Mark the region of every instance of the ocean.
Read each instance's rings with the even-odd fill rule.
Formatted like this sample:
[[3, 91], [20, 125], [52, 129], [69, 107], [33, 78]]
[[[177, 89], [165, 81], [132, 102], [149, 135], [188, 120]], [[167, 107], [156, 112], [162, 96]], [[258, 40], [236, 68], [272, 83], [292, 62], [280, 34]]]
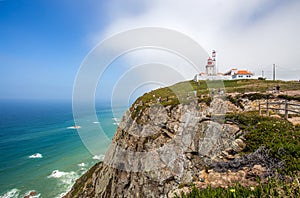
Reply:
[[[72, 112], [72, 106], [71, 102], [21, 101], [15, 101], [0, 101], [0, 198], [23, 197], [33, 192], [31, 197], [38, 197], [49, 198], [60, 197], [69, 190], [77, 178], [85, 172], [93, 165], [104, 158], [105, 152], [93, 156], [86, 148], [82, 142], [74, 126], [74, 122]], [[99, 104], [96, 109], [98, 119], [106, 135], [111, 139], [114, 135], [119, 119], [114, 117], [109, 105]], [[119, 111], [118, 115], [122, 115], [126, 108], [124, 107], [113, 111]], [[92, 121], [90, 125], [98, 123]]]

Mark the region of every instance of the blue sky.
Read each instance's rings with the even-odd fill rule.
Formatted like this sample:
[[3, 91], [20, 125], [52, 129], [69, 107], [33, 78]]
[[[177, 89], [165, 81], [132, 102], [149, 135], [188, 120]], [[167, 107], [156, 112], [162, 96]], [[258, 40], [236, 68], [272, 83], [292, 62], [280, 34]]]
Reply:
[[108, 22], [109, 18], [106, 14], [105, 9], [106, 5], [102, 3], [95, 5], [90, 1], [77, 1], [78, 3], [74, 3], [70, 0], [68, 1], [10, 0], [0, 1], [0, 96], [2, 98], [11, 98], [62, 99], [71, 98], [73, 82], [78, 68], [81, 62], [92, 47], [89, 42], [88, 38], [89, 34], [100, 31]]
[[[81, 63], [87, 55], [101, 40], [119, 32], [133, 28], [148, 26], [170, 28], [181, 32], [189, 36], [202, 45], [205, 50], [210, 51], [214, 49], [218, 52], [218, 69], [224, 72], [233, 67], [241, 69], [248, 69], [259, 75], [263, 69], [266, 76], [271, 78], [271, 68], [273, 63], [277, 64], [278, 78], [289, 80], [298, 80], [300, 71], [300, 59], [298, 54], [300, 50], [299, 28], [300, 20], [300, 2], [295, 0], [282, 1], [276, 0], [261, 0], [245, 1], [233, 0], [223, 1], [219, 0], [203, 1], [192, 0], [188, 1], [160, 0], [147, 1], [141, 0], [118, 0], [104, 1], [86, 0], [0, 0], [0, 99], [71, 99], [74, 80]], [[111, 90], [118, 73], [124, 70], [108, 73], [103, 80], [109, 85], [104, 88], [103, 93], [107, 93]], [[145, 57], [140, 55], [136, 56], [127, 57], [128, 63], [138, 64], [145, 61]], [[119, 64], [125, 64], [126, 61], [115, 61]], [[199, 66], [199, 70], [203, 70], [203, 68]], [[192, 72], [189, 77], [193, 78]]]

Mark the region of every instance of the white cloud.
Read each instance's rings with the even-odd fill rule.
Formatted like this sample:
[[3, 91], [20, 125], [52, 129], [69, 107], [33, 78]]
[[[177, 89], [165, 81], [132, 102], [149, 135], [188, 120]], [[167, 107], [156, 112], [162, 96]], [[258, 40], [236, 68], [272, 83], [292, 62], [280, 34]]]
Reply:
[[104, 38], [116, 33], [133, 28], [149, 26], [162, 27], [173, 29], [188, 35], [195, 40], [208, 51], [215, 49], [218, 53], [218, 62], [220, 71], [225, 71], [234, 66], [243, 69], [249, 69], [259, 74], [263, 68], [267, 77], [271, 77], [271, 70], [273, 62], [278, 66], [278, 77], [282, 79], [298, 79], [300, 70], [300, 56], [296, 53], [299, 53], [300, 43], [299, 35], [300, 31], [300, 15], [298, 14], [300, 9], [300, 1], [256, 0], [249, 1], [231, 0], [212, 0], [208, 1], [190, 0], [186, 1], [166, 0], [161, 0], [143, 1], [143, 3], [135, 4], [137, 0], [126, 1], [126, 6], [119, 0], [115, 0], [111, 4], [108, 11], [116, 15], [111, 24], [95, 40], [100, 42], [100, 38]]

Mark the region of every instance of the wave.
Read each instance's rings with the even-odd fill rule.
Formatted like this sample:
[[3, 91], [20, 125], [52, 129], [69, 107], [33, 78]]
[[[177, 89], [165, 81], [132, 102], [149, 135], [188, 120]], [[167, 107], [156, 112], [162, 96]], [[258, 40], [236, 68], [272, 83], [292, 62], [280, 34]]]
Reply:
[[77, 125], [73, 126], [67, 127], [67, 129], [78, 129], [82, 127], [80, 126]]
[[38, 198], [42, 195], [39, 193], [38, 193], [34, 190], [27, 191], [24, 195], [20, 196], [20, 190], [15, 188], [10, 190], [9, 191], [2, 195], [0, 195], [0, 198], [16, 198], [20, 197], [29, 198]]
[[42, 154], [38, 153], [36, 153], [31, 155], [27, 158], [33, 158], [31, 159], [38, 158], [42, 158], [43, 157]]
[[81, 174], [83, 174], [88, 170], [86, 168], [80, 168]]
[[111, 119], [114, 120], [113, 125], [119, 125], [120, 121], [120, 119], [115, 117]]
[[92, 159], [96, 160], [103, 161], [105, 157], [105, 155], [101, 154], [99, 155], [94, 155]]
[[95, 124], [101, 123], [97, 121], [93, 122]]
[[0, 198], [15, 198], [19, 197], [20, 191], [21, 190], [19, 190], [15, 188], [10, 190], [9, 191], [2, 195], [0, 195]]
[[46, 178], [51, 178], [60, 179], [58, 180], [64, 184], [66, 184], [70, 185], [74, 183], [75, 181], [79, 176], [78, 174], [73, 171], [69, 172], [65, 172], [57, 170], [55, 170]]
[[78, 166], [83, 167], [86, 165], [86, 164], [82, 162], [83, 163], [78, 164]]
[[64, 196], [72, 187], [76, 180], [77, 179], [78, 179], [80, 175], [79, 175], [73, 171], [69, 172], [59, 171], [60, 170], [55, 170], [46, 178], [55, 179], [58, 181], [58, 186], [60, 186], [61, 192], [57, 197], [58, 198], [60, 198]]
[[69, 190], [68, 191], [60, 194], [56, 197], [54, 198], [61, 198], [65, 196], [68, 192]]
[[116, 117], [112, 118], [112, 120], [116, 121], [114, 122], [119, 122], [121, 120], [118, 118], [114, 118]]
[[37, 192], [35, 190], [31, 190], [27, 192], [24, 194], [25, 195], [21, 197], [28, 198], [39, 198], [41, 194], [39, 193], [38, 195]]
[[47, 177], [50, 178], [59, 178], [65, 175], [66, 173], [67, 172], [63, 172], [58, 170], [56, 170], [52, 171], [52, 173]]

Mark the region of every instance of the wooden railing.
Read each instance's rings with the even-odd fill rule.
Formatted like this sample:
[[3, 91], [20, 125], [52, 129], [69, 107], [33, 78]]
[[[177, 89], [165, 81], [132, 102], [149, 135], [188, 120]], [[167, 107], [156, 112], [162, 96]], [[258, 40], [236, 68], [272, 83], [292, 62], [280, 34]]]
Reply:
[[[285, 119], [288, 119], [289, 112], [295, 113], [296, 114], [300, 114], [300, 111], [296, 111], [293, 109], [289, 108], [289, 106], [296, 106], [300, 107], [300, 104], [296, 104], [288, 102], [288, 100], [277, 102], [269, 102], [269, 100], [265, 100], [267, 101], [263, 103], [259, 102], [259, 114], [262, 115], [262, 110], [266, 110], [266, 115], [269, 116], [270, 114], [270, 110], [273, 110], [284, 111], [284, 115]], [[272, 105], [277, 105], [280, 107], [278, 108], [272, 107], [270, 106]], [[284, 108], [279, 108], [282, 106], [283, 104]]]

